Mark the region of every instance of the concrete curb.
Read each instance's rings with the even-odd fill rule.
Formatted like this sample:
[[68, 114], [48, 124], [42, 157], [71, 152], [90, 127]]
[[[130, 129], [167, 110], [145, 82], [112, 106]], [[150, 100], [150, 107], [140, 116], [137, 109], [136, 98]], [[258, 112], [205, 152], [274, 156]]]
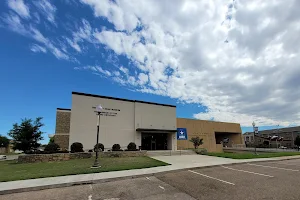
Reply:
[[204, 166], [195, 167], [178, 169], [161, 172], [151, 173], [142, 174], [138, 175], [126, 176], [110, 178], [94, 180], [86, 181], [79, 181], [67, 183], [54, 184], [41, 186], [30, 187], [24, 188], [20, 188], [5, 190], [0, 190], [0, 195], [3, 195], [15, 193], [20, 193], [25, 192], [34, 191], [64, 187], [69, 187], [79, 185], [93, 184], [109, 182], [120, 180], [130, 179], [143, 177], [152, 176], [160, 176], [169, 173], [179, 172], [188, 170], [192, 170], [222, 166], [229, 166], [242, 164], [246, 163], [267, 162], [286, 160], [300, 159], [298, 158], [300, 157], [286, 157], [288, 158], [276, 159], [268, 160], [264, 160], [258, 161], [260, 160], [251, 161], [251, 159], [240, 162], [224, 164], [218, 164], [214, 165]]

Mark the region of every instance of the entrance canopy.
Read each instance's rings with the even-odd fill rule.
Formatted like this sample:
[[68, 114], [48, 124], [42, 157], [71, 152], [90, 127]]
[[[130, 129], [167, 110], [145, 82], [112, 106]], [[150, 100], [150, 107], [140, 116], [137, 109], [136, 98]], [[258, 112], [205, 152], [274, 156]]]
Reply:
[[166, 129], [155, 129], [141, 128], [137, 128], [136, 131], [140, 132], [155, 133], [164, 133], [162, 132], [166, 133], [170, 133], [177, 132], [177, 129], [168, 130]]

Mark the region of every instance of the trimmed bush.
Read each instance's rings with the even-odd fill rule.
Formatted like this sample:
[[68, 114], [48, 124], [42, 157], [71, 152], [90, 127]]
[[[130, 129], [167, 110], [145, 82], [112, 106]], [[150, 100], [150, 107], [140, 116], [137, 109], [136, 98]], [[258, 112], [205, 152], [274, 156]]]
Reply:
[[60, 146], [58, 144], [54, 143], [50, 143], [46, 145], [44, 151], [46, 152], [53, 153], [57, 153], [59, 150]]
[[95, 152], [98, 145], [99, 151], [104, 151], [104, 145], [101, 143], [99, 143], [94, 146], [94, 150]]
[[206, 155], [207, 155], [208, 152], [207, 149], [194, 149], [194, 150], [197, 154]]
[[114, 144], [112, 147], [112, 151], [121, 151], [121, 148], [119, 144]]
[[87, 151], [90, 152], [90, 153], [94, 151], [91, 149]]
[[136, 151], [137, 149], [136, 148], [136, 144], [134, 142], [130, 142], [127, 147], [127, 150], [130, 151]]
[[71, 146], [71, 151], [72, 153], [77, 152], [85, 152], [83, 151], [83, 147], [82, 143], [76, 142], [74, 142]]

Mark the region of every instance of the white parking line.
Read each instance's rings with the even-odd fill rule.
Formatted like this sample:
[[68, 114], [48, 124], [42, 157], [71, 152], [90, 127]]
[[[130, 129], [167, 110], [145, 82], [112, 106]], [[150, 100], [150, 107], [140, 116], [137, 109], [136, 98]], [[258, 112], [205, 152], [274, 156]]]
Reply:
[[164, 191], [165, 189], [165, 188], [159, 185], [159, 188], [163, 189]]
[[277, 163], [279, 162], [275, 163], [274, 161], [274, 164], [278, 164], [291, 166], [295, 166], [300, 167], [300, 165], [293, 164], [285, 163]]
[[236, 184], [226, 181], [216, 178], [203, 174], [190, 170], [187, 171], [203, 176], [207, 178], [213, 179], [227, 184], [234, 185]]
[[258, 173], [249, 171], [241, 170], [228, 167], [222, 166], [224, 168], [232, 170], [237, 171], [248, 173], [258, 175], [269, 177], [275, 177], [270, 175]]
[[262, 167], [271, 168], [284, 170], [289, 171], [300, 171], [298, 170], [291, 169], [285, 168], [275, 167], [271, 166], [261, 165], [246, 163], [249, 165]]

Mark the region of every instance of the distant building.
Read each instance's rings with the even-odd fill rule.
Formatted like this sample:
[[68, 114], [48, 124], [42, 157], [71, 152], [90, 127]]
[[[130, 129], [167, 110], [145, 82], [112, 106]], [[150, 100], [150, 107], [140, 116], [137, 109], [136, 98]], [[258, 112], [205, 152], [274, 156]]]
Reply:
[[267, 147], [276, 148], [276, 146], [284, 146], [288, 148], [292, 148], [296, 147], [294, 143], [295, 138], [299, 135], [300, 137], [300, 126], [295, 126], [297, 127], [292, 127], [275, 129], [259, 131], [257, 135], [256, 133], [254, 139], [254, 133], [252, 132], [247, 132], [243, 134], [244, 139], [246, 146], [254, 146], [254, 141], [258, 148], [259, 147]]

